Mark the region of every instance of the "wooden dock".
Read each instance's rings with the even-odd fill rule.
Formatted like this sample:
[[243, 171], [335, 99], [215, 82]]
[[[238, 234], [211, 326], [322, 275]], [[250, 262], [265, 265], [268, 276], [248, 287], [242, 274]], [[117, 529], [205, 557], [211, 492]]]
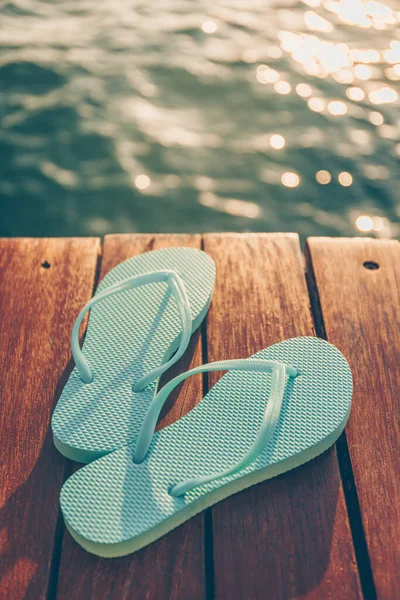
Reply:
[[[107, 235], [103, 244], [96, 238], [52, 239], [0, 239], [0, 388], [1, 392], [0, 433], [1, 447], [0, 598], [6, 600], [195, 600], [200, 599], [239, 600], [323, 599], [350, 600], [359, 598], [397, 600], [400, 595], [400, 244], [394, 240], [310, 238], [303, 257], [296, 234], [245, 234], [157, 235]], [[355, 381], [352, 412], [345, 431], [334, 448], [298, 469], [232, 496], [134, 555], [118, 559], [101, 559], [83, 551], [65, 531], [59, 509], [59, 492], [63, 482], [77, 466], [64, 459], [53, 446], [49, 424], [53, 408], [72, 366], [69, 343], [71, 328], [80, 309], [91, 297], [98, 281], [116, 264], [142, 252], [169, 246], [188, 246], [205, 249], [213, 258], [217, 267], [216, 288], [206, 325], [196, 334], [183, 361], [174, 367], [174, 372], [217, 359], [244, 358], [269, 345], [289, 337], [315, 334], [336, 344], [349, 361]], [[183, 415], [201, 400], [206, 387], [215, 383], [220, 374], [212, 373], [203, 381], [198, 377], [188, 380], [163, 415], [161, 426], [166, 426]]]

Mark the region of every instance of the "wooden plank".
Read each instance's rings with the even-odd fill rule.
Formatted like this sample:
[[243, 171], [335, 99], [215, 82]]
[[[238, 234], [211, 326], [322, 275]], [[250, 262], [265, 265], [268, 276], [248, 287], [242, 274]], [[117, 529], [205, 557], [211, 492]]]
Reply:
[[[360, 587], [335, 449], [331, 449], [315, 460], [293, 471], [244, 491], [216, 505], [212, 510], [216, 598], [284, 599], [289, 598], [315, 599], [326, 598], [351, 599], [360, 597]], [[207, 360], [244, 358], [269, 345], [289, 337], [314, 334], [298, 238], [295, 234], [208, 234], [204, 240], [204, 249], [211, 254], [217, 265], [217, 284], [207, 326]], [[210, 374], [209, 382], [213, 385], [220, 375]]]
[[[61, 600], [99, 598], [122, 600], [127, 599], [161, 599], [203, 598], [205, 593], [204, 540], [204, 515], [200, 515], [156, 542], [133, 555], [113, 560], [104, 559], [88, 554], [77, 545], [67, 533], [65, 536], [60, 568], [57, 598]], [[101, 274], [101, 278], [117, 264], [140, 253], [161, 248], [177, 246], [201, 247], [201, 235], [141, 235], [114, 235], [105, 237]], [[203, 395], [201, 378], [190, 378], [169, 402], [160, 422], [160, 426], [168, 425], [193, 408]], [[201, 341], [199, 332], [194, 335], [189, 348], [185, 355], [168, 373], [168, 379], [185, 370], [202, 363]]]
[[78, 310], [90, 298], [93, 288], [100, 245], [99, 239], [0, 239], [0, 334], [2, 353], [0, 368], [1, 409], [0, 416], [1, 457], [0, 480], [1, 509], [0, 598], [6, 600], [30, 599], [37, 600], [46, 597], [48, 587], [58, 512], [58, 498], [64, 472], [64, 460], [54, 448], [48, 429], [57, 387], [70, 356], [69, 335]]
[[307, 261], [315, 279], [327, 338], [341, 349], [348, 359], [354, 375], [354, 394], [352, 411], [346, 433], [368, 551], [378, 598], [400, 598], [400, 476], [400, 419], [400, 396], [399, 392], [400, 370], [399, 350], [400, 346], [400, 244], [394, 240], [310, 238], [308, 242]]

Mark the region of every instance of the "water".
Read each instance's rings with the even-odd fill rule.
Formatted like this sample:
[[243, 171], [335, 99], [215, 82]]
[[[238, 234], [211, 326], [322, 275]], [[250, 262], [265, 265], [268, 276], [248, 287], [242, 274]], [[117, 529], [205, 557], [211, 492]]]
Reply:
[[303, 235], [356, 235], [365, 230], [368, 235], [391, 237], [399, 235], [400, 211], [399, 186], [400, 124], [399, 103], [400, 59], [400, 12], [396, 12], [396, 3], [321, 0], [266, 2], [262, 0], [156, 0], [152, 1], [102, 0], [58, 1], [22, 0], [0, 3], [0, 168], [1, 234], [9, 236], [101, 235], [112, 232], [297, 231]]

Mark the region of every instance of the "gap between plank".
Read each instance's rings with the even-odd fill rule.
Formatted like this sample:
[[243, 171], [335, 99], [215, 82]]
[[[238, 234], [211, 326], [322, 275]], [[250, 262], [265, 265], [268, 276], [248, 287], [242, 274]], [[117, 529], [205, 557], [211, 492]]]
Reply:
[[[346, 432], [344, 431], [336, 442], [336, 446], [339, 469], [342, 481], [345, 499], [353, 541], [362, 590], [365, 600], [376, 600], [377, 596], [365, 534], [362, 521], [362, 515], [347, 442]], [[318, 290], [312, 263], [312, 257], [306, 245], [305, 254], [306, 269], [305, 274], [311, 305], [311, 310], [314, 321], [317, 336], [328, 341]]]
[[[50, 567], [46, 600], [56, 600], [57, 594], [59, 571], [61, 560], [63, 543], [65, 528], [60, 506], [59, 505], [55, 531], [53, 549]], [[102, 240], [97, 258], [91, 297], [93, 297], [98, 285], [100, 276], [101, 265], [103, 245], [104, 241]], [[74, 463], [65, 457], [64, 462], [63, 483], [72, 475], [73, 471]], [[87, 316], [85, 331], [83, 335], [83, 340], [85, 336], [88, 320]]]
[[[212, 508], [207, 508], [204, 513], [204, 554], [205, 576], [205, 590], [206, 600], [214, 600], [215, 594], [214, 552], [213, 531]], [[202, 365], [208, 363], [207, 334], [207, 314], [201, 326], [202, 361]], [[209, 392], [208, 374], [207, 373], [203, 373], [202, 377], [203, 397]], [[202, 235], [201, 240], [201, 248], [204, 252], [204, 238]]]
[[[54, 538], [52, 557], [50, 566], [47, 596], [46, 594], [47, 600], [55, 600], [57, 595], [59, 569], [61, 561], [62, 550], [65, 528], [63, 518], [60, 507], [59, 506]], [[72, 461], [65, 459], [65, 464], [63, 476], [63, 483], [72, 475], [73, 465]]]

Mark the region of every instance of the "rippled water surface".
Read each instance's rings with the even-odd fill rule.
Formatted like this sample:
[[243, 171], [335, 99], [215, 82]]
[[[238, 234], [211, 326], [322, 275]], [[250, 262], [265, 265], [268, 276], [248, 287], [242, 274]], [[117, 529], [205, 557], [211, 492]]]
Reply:
[[400, 75], [400, 4], [352, 0], [265, 1], [257, 0], [158, 0], [150, 1], [104, 0], [56, 1], [24, 0], [0, 3], [0, 190], [2, 235], [80, 235], [138, 231], [146, 232], [232, 230], [297, 231], [302, 235], [353, 235], [363, 231], [376, 236], [398, 236], [400, 220], [399, 171], [400, 139], [399, 87]]

